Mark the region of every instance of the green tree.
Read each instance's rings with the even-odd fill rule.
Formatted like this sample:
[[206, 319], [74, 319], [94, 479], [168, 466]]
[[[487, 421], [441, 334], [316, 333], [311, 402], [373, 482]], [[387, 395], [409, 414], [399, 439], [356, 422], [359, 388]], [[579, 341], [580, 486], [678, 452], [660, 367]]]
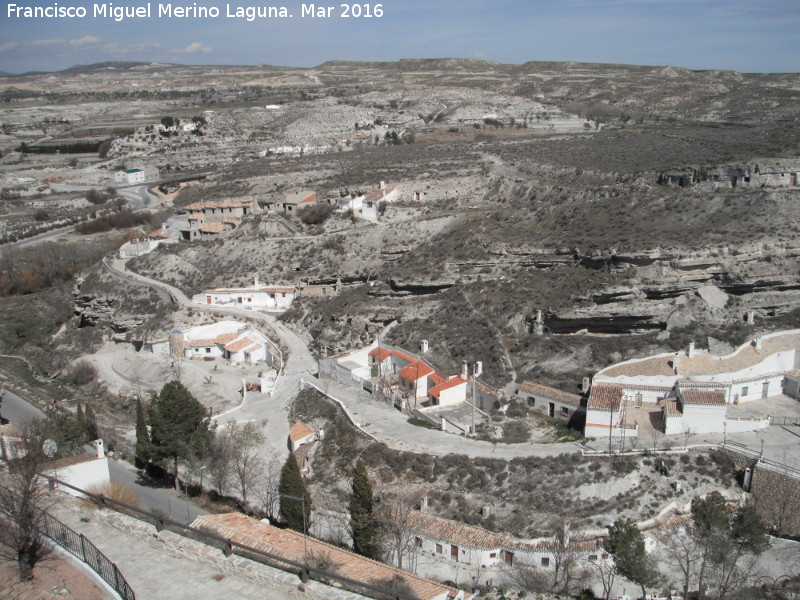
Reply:
[[195, 399], [185, 386], [178, 381], [172, 381], [165, 385], [150, 407], [151, 440], [152, 458], [156, 460], [172, 460], [176, 490], [179, 486], [178, 477], [178, 464], [180, 459], [185, 459], [191, 454], [202, 454], [203, 449], [208, 448], [214, 435], [210, 425], [210, 420], [203, 405]]
[[604, 542], [605, 549], [613, 556], [617, 573], [632, 582], [640, 586], [642, 591], [642, 598], [646, 597], [646, 587], [657, 583], [657, 572], [655, 566], [646, 555], [644, 540], [635, 522], [628, 519], [618, 519], [609, 529], [609, 535]]
[[354, 469], [349, 504], [351, 519], [351, 528], [353, 543], [353, 549], [357, 553], [372, 559], [379, 560], [381, 549], [379, 542], [380, 536], [380, 527], [374, 511], [374, 501], [373, 490], [363, 462], [359, 461]]
[[[279, 515], [281, 522], [290, 528], [298, 532], [307, 533], [310, 523], [311, 499], [301, 475], [296, 459], [293, 454], [289, 454], [283, 466], [279, 485], [280, 503]], [[297, 500], [301, 497], [305, 500]]]
[[174, 117], [168, 116], [163, 116], [160, 121], [163, 126], [168, 129], [176, 125], [176, 122]]
[[149, 460], [150, 454], [150, 439], [147, 427], [144, 409], [140, 399], [137, 399], [136, 410], [136, 436], [135, 459], [135, 466], [138, 468], [143, 468]]

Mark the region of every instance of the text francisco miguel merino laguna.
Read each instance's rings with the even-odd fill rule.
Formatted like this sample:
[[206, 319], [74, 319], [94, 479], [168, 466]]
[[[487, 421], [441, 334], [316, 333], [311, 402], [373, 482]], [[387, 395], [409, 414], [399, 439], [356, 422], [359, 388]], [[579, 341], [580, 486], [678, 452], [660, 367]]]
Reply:
[[[217, 18], [221, 17], [243, 19], [251, 22], [257, 18], [293, 18], [294, 15], [287, 6], [234, 6], [225, 3], [224, 10], [212, 5], [198, 5], [196, 1], [189, 5], [167, 3], [132, 5], [115, 5], [111, 3], [93, 3], [91, 7], [76, 5], [61, 5], [57, 2], [48, 5], [29, 6], [12, 3], [7, 4], [7, 17], [25, 19], [80, 19], [89, 17], [111, 19], [118, 22], [128, 19], [164, 18], [191, 19]], [[384, 16], [383, 4], [362, 4], [323, 5], [319, 4], [301, 4], [299, 8], [299, 17], [304, 18], [379, 18]]]

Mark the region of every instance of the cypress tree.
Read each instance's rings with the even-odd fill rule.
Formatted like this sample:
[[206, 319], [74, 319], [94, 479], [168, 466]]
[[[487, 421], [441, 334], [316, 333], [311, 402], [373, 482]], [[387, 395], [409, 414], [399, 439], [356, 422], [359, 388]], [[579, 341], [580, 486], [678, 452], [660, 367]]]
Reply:
[[[83, 409], [80, 403], [78, 401], [76, 412], [76, 418], [81, 428], [84, 432], [87, 432], [86, 421]], [[88, 432], [87, 435], [88, 437]]]
[[136, 410], [136, 435], [135, 466], [138, 468], [143, 468], [149, 460], [150, 454], [150, 440], [145, 418], [144, 410], [140, 399], [137, 399]]
[[85, 411], [85, 421], [86, 433], [90, 441], [91, 440], [95, 440], [99, 438], [99, 433], [97, 425], [96, 418], [91, 405], [87, 403]]
[[[279, 515], [281, 522], [291, 529], [306, 534], [310, 526], [311, 498], [307, 490], [299, 469], [296, 458], [293, 454], [289, 454], [281, 472], [279, 487], [280, 501]], [[305, 498], [304, 502], [296, 498]], [[305, 507], [305, 519], [303, 512]]]
[[379, 540], [380, 528], [374, 513], [374, 501], [373, 490], [367, 475], [366, 469], [363, 462], [359, 461], [354, 470], [349, 505], [351, 517], [351, 527], [354, 551], [368, 558], [379, 559], [380, 555], [380, 549]]
[[172, 460], [175, 477], [175, 486], [178, 487], [178, 461], [193, 455], [201, 454], [208, 448], [213, 437], [213, 432], [210, 428], [210, 421], [204, 406], [194, 398], [185, 386], [178, 381], [173, 381], [166, 384], [150, 407], [151, 435], [151, 458]]

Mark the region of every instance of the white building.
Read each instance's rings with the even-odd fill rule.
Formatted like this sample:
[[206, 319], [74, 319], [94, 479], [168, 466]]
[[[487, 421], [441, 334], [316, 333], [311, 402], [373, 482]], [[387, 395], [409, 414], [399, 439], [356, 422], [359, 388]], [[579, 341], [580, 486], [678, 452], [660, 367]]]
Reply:
[[260, 285], [258, 277], [254, 277], [254, 286], [239, 288], [222, 288], [207, 290], [192, 297], [192, 303], [217, 306], [228, 306], [242, 308], [250, 310], [285, 311], [290, 307], [297, 294], [296, 288], [285, 286], [264, 286]]
[[381, 181], [378, 189], [364, 198], [361, 210], [361, 216], [370, 220], [377, 220], [380, 215], [380, 203], [391, 203], [396, 202], [399, 198], [399, 188], [395, 187], [387, 187], [383, 181]]
[[182, 356], [189, 359], [211, 359], [222, 358], [228, 360], [233, 364], [248, 364], [265, 363], [272, 365], [275, 360], [268, 338], [250, 325], [233, 321], [223, 321], [211, 324], [193, 327], [187, 331], [173, 330], [168, 336], [147, 341], [143, 347], [155, 354], [164, 355]]
[[[63, 482], [86, 491], [92, 491], [92, 488], [99, 487], [110, 483], [110, 472], [108, 460], [104, 447], [103, 440], [99, 439], [91, 443], [95, 448], [95, 454], [85, 454], [67, 457], [58, 460], [52, 469], [48, 469], [46, 473]], [[72, 495], [82, 497], [81, 493], [67, 486], [57, 485], [59, 489]]]
[[581, 410], [581, 397], [576, 394], [572, 394], [531, 381], [525, 380], [517, 390], [517, 395], [524, 400], [528, 407], [550, 417], [570, 420], [575, 413]]
[[115, 172], [115, 183], [122, 183], [132, 185], [138, 183], [144, 183], [146, 180], [145, 172], [141, 169], [136, 168], [133, 168]]

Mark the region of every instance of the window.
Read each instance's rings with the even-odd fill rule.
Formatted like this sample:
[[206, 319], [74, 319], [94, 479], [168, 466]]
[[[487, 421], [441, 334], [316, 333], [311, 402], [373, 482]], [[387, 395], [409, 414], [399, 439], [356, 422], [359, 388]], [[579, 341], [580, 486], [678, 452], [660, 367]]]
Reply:
[[590, 554], [588, 558], [589, 562], [596, 562], [598, 558], [599, 557], [595, 554]]
[[541, 566], [547, 568], [545, 567], [549, 567], [550, 562], [550, 558], [548, 557], [542, 557], [541, 560]]
[[747, 395], [749, 391], [749, 387], [748, 386], [744, 386], [742, 389], [741, 394], [742, 396], [746, 396]]
[[535, 407], [535, 398], [533, 397], [529, 397], [528, 400], [528, 406], [532, 408]]
[[205, 350], [206, 353], [209, 354], [211, 353], [211, 349], [210, 347], [206, 347]]
[[495, 558], [497, 557], [497, 553], [495, 552], [491, 553], [490, 554], [490, 558]]
[[436, 546], [436, 553], [441, 554], [443, 553], [443, 548], [441, 544], [437, 543]]
[[418, 547], [422, 547], [423, 543], [422, 539], [419, 537], [415, 537], [415, 546]]
[[560, 411], [562, 416], [568, 416], [569, 414], [569, 409], [566, 407], [561, 407]]

